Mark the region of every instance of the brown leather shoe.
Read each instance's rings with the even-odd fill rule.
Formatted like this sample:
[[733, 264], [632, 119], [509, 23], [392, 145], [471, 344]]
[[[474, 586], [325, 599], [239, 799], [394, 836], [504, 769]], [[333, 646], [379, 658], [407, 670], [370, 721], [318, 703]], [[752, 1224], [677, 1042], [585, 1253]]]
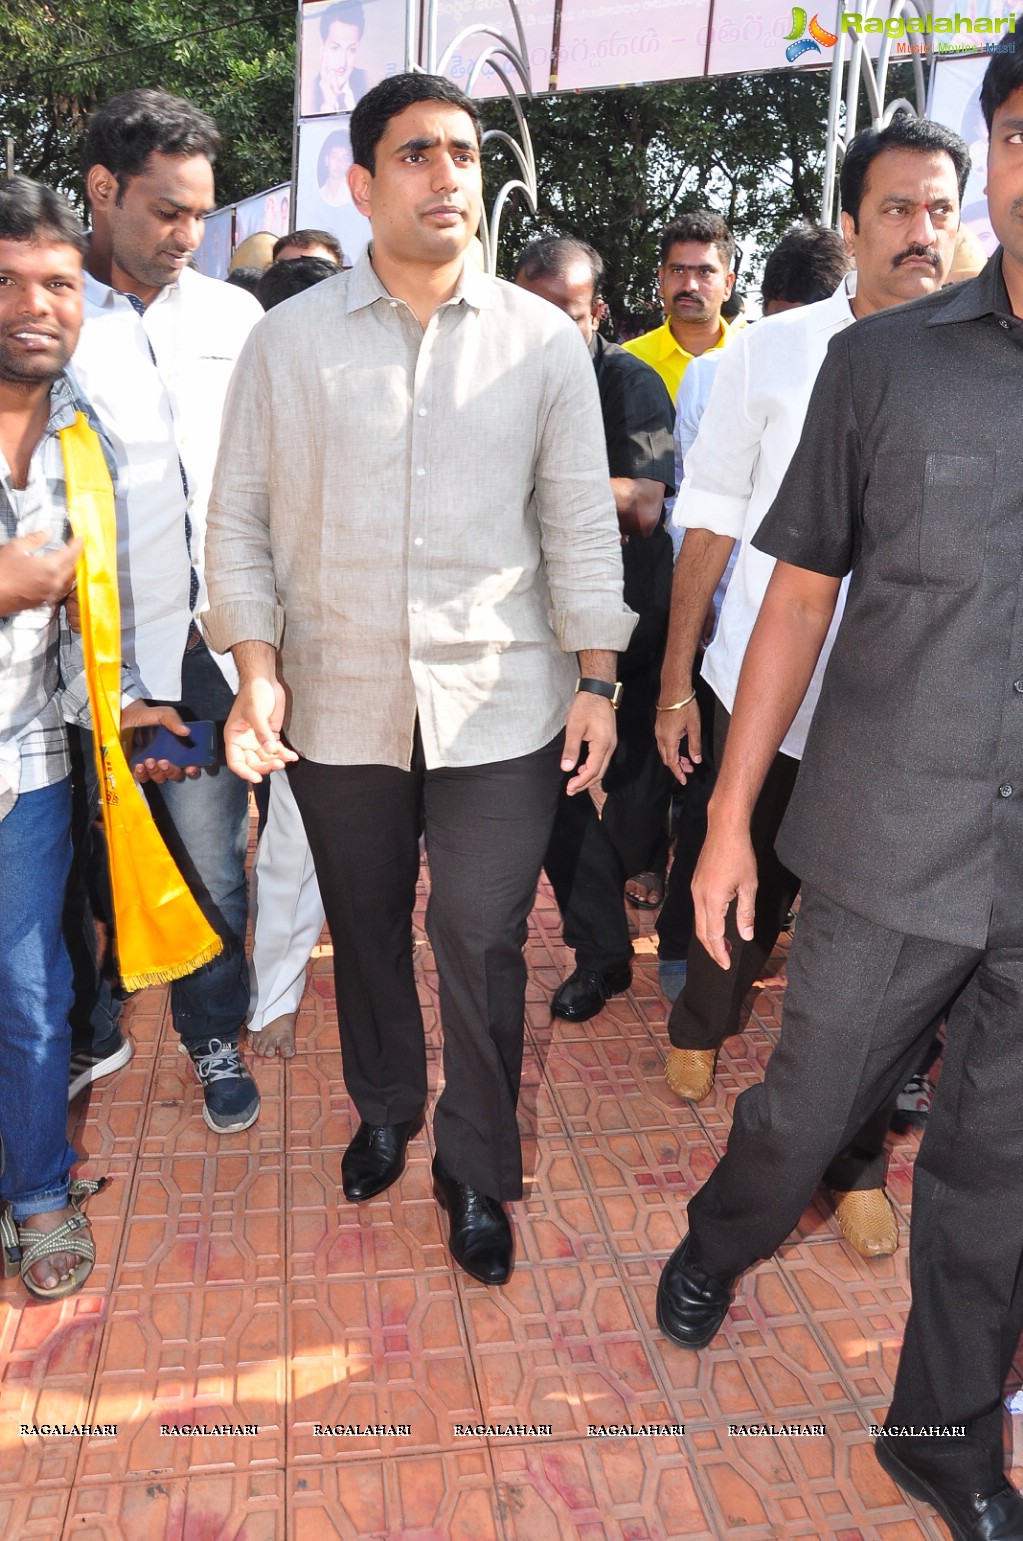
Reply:
[[714, 1085], [717, 1050], [695, 1050], [671, 1048], [666, 1062], [665, 1077], [668, 1087], [681, 1098], [698, 1103], [709, 1095]]
[[865, 1258], [888, 1256], [896, 1252], [898, 1245], [898, 1225], [890, 1203], [882, 1188], [833, 1193], [836, 1216], [843, 1234], [855, 1251]]

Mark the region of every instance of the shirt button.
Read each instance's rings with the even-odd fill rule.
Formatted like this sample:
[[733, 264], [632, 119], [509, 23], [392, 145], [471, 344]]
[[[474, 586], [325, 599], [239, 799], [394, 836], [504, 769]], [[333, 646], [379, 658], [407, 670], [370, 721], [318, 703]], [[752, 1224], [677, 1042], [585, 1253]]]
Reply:
[[1000, 319], [999, 324], [1002, 329], [1007, 330], [1010, 328], [1010, 322], [1006, 319]]
[[1013, 683], [1013, 688], [1016, 693], [1023, 694], [1023, 678], [1018, 678]]
[[1013, 786], [1007, 783], [999, 786], [998, 791], [1001, 798], [1010, 798], [1013, 794]]
[[391, 308], [397, 308], [398, 302], [392, 298], [389, 303]]
[[427, 415], [427, 409], [424, 407], [419, 407], [417, 415], [422, 417]]
[[415, 612], [420, 612], [422, 609], [422, 602], [418, 601], [412, 602], [411, 609]]
[[423, 537], [415, 537], [413, 543], [417, 547], [421, 547], [423, 544]]
[[426, 467], [417, 467], [416, 470], [416, 475], [420, 477], [425, 476], [426, 472]]

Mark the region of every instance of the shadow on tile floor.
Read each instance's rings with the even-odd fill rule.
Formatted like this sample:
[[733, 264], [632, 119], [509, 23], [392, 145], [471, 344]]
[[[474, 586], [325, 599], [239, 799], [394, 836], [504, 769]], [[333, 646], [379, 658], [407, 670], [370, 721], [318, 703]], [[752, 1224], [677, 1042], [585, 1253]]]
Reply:
[[[200, 1094], [169, 1025], [165, 992], [148, 992], [131, 1002], [132, 1064], [77, 1099], [71, 1122], [84, 1173], [115, 1179], [90, 1205], [99, 1263], [85, 1291], [61, 1305], [28, 1304], [13, 1280], [0, 1292], [0, 1531], [5, 1537], [113, 1541], [378, 1541], [662, 1541], [676, 1537], [762, 1541], [911, 1541], [943, 1535], [942, 1527], [905, 1502], [874, 1462], [866, 1425], [885, 1410], [907, 1302], [906, 1254], [871, 1265], [848, 1253], [823, 1200], [811, 1207], [780, 1257], [744, 1280], [726, 1328], [699, 1359], [667, 1345], [653, 1323], [656, 1278], [683, 1225], [686, 1194], [711, 1170], [736, 1092], [757, 1077], [778, 1029], [779, 984], [762, 993], [750, 1034], [726, 1048], [721, 1086], [700, 1110], [679, 1106], [663, 1084], [664, 1018], [650, 941], [641, 937], [634, 987], [589, 1024], [551, 1023], [548, 997], [570, 968], [549, 890], [542, 887], [530, 926], [526, 1051], [521, 1106], [527, 1184], [515, 1211], [518, 1263], [508, 1288], [493, 1292], [452, 1271], [429, 1179], [430, 1133], [417, 1140], [396, 1189], [357, 1209], [339, 1202], [339, 1157], [353, 1129], [336, 1040], [329, 944], [317, 949], [299, 1023], [299, 1055], [288, 1064], [256, 1062], [264, 1110], [253, 1130], [217, 1139], [200, 1119]], [[433, 1088], [441, 1073], [433, 961], [423, 940], [416, 953]], [[730, 1436], [729, 1424], [825, 1425], [824, 1437]], [[906, 1231], [913, 1140], [897, 1145], [892, 1186]], [[23, 1434], [21, 1426], [87, 1427], [77, 1435]]]

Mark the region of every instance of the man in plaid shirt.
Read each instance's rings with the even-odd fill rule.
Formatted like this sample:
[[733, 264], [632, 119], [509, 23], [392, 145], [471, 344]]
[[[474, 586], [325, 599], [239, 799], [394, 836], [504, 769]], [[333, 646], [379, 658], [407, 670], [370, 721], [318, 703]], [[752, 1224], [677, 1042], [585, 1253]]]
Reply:
[[[0, 183], [0, 905], [0, 1053], [5, 1071], [0, 1080], [0, 1227], [6, 1271], [20, 1271], [30, 1294], [50, 1299], [69, 1294], [85, 1282], [95, 1253], [79, 1203], [99, 1184], [68, 1181], [76, 1154], [66, 1140], [71, 971], [61, 934], [61, 914], [70, 858], [70, 778], [64, 718], [88, 722], [88, 702], [78, 644], [61, 622], [61, 603], [73, 583], [81, 542], [70, 538], [61, 433], [82, 410], [63, 371], [77, 340], [81, 320], [85, 232], [61, 197], [22, 176]], [[172, 709], [132, 705], [122, 715], [126, 726], [159, 720], [182, 734], [187, 731]]]

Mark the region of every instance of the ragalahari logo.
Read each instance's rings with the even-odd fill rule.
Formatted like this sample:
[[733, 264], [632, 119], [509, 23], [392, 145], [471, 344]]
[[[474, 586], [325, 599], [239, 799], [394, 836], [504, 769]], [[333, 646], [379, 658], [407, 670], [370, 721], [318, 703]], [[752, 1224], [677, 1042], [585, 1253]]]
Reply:
[[798, 6], [792, 6], [792, 26], [790, 32], [784, 35], [784, 39], [789, 45], [785, 51], [786, 58], [791, 64], [810, 51], [820, 53], [823, 47], [833, 47], [837, 41], [837, 35], [830, 32], [821, 26], [818, 14], [814, 16], [807, 26], [807, 10]]

